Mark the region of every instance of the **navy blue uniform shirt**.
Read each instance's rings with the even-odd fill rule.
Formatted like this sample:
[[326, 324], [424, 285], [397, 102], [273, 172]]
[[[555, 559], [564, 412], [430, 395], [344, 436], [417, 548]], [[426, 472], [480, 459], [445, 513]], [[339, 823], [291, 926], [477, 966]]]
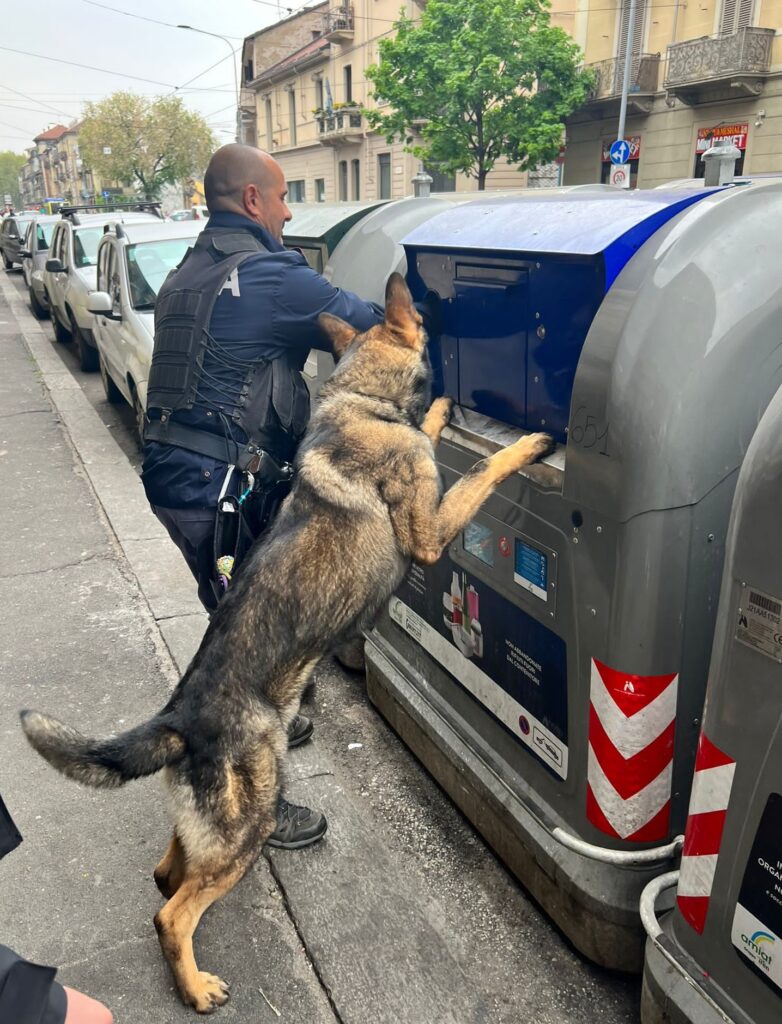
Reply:
[[[209, 330], [216, 341], [233, 350], [241, 359], [272, 360], [284, 355], [299, 359], [302, 367], [311, 348], [331, 351], [330, 343], [316, 321], [323, 311], [338, 316], [362, 333], [383, 320], [383, 308], [333, 286], [311, 268], [300, 253], [286, 249], [263, 228], [243, 215], [220, 211], [210, 216], [205, 232], [211, 227], [246, 228], [254, 233], [272, 256], [262, 253], [248, 257], [226, 282], [215, 304]], [[156, 506], [173, 509], [214, 508], [226, 473], [226, 464], [188, 450], [151, 441], [145, 446], [142, 479], [148, 500]], [[198, 407], [173, 413], [173, 420], [222, 435], [223, 428], [218, 418]], [[241, 443], [247, 439], [243, 432], [233, 424], [234, 439]]]

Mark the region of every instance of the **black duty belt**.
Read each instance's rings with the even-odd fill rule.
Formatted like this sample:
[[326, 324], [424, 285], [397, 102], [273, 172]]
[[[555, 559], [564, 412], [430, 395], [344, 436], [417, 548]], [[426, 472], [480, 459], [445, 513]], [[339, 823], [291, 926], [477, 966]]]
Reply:
[[237, 467], [241, 471], [254, 471], [251, 464], [255, 462], [263, 450], [275, 451], [279, 446], [279, 439], [274, 443], [271, 438], [262, 436], [240, 445], [231, 439], [172, 421], [172, 420], [149, 420], [144, 432], [145, 439], [182, 448]]

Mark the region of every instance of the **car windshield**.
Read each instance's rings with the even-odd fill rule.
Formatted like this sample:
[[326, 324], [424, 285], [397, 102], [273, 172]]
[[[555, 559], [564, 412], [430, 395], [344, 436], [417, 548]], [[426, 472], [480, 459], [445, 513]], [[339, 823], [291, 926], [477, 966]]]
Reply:
[[51, 239], [56, 222], [37, 223], [37, 247], [39, 251], [47, 250], [51, 243]]
[[131, 305], [136, 309], [152, 309], [158, 292], [168, 274], [182, 259], [194, 239], [188, 237], [179, 239], [166, 239], [129, 245], [126, 252]]
[[103, 235], [103, 227], [77, 229], [74, 233], [74, 255], [75, 267], [80, 268], [97, 265], [97, 248], [100, 240]]

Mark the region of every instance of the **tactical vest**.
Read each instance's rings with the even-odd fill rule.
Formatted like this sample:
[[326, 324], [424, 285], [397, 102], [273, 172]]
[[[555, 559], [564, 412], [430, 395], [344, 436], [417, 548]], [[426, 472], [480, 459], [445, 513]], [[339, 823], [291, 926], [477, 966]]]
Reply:
[[[147, 411], [150, 418], [145, 431], [145, 439], [171, 444], [246, 468], [261, 449], [288, 459], [305, 431], [309, 417], [309, 392], [300, 371], [305, 357], [300, 354], [273, 360], [239, 360], [231, 352], [230, 341], [216, 341], [208, 330], [216, 300], [231, 274], [250, 256], [271, 255], [252, 231], [232, 228], [211, 228], [202, 232], [178, 268], [170, 274], [159, 291], [155, 308], [155, 338], [147, 391]], [[196, 407], [212, 411], [225, 426], [224, 436], [176, 422], [171, 414]], [[230, 423], [236, 424], [246, 435], [248, 442], [238, 447], [231, 438]]]

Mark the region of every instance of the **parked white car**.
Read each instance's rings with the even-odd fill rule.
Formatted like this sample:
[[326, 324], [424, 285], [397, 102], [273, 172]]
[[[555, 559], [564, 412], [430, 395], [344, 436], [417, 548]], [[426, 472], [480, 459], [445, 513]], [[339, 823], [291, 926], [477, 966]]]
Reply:
[[113, 232], [107, 232], [100, 241], [97, 254], [97, 289], [89, 295], [88, 307], [93, 317], [93, 329], [99, 355], [99, 367], [107, 400], [113, 404], [125, 399], [135, 410], [139, 435], [142, 440], [146, 405], [148, 373], [152, 355], [154, 331], [154, 306], [158, 291], [171, 270], [178, 265], [206, 223], [203, 219], [178, 222], [132, 223], [117, 226]]
[[75, 213], [64, 216], [55, 227], [43, 275], [46, 294], [56, 340], [62, 343], [74, 341], [77, 348], [81, 369], [87, 371], [98, 369], [98, 357], [93, 334], [93, 319], [87, 308], [87, 295], [96, 288], [97, 249], [104, 232], [114, 232], [116, 224], [142, 222], [158, 224], [163, 223], [159, 217], [149, 212], [108, 212], [102, 213]]
[[195, 205], [189, 208], [177, 210], [170, 215], [170, 219], [177, 222], [185, 220], [207, 220], [209, 216], [208, 208], [204, 205]]

